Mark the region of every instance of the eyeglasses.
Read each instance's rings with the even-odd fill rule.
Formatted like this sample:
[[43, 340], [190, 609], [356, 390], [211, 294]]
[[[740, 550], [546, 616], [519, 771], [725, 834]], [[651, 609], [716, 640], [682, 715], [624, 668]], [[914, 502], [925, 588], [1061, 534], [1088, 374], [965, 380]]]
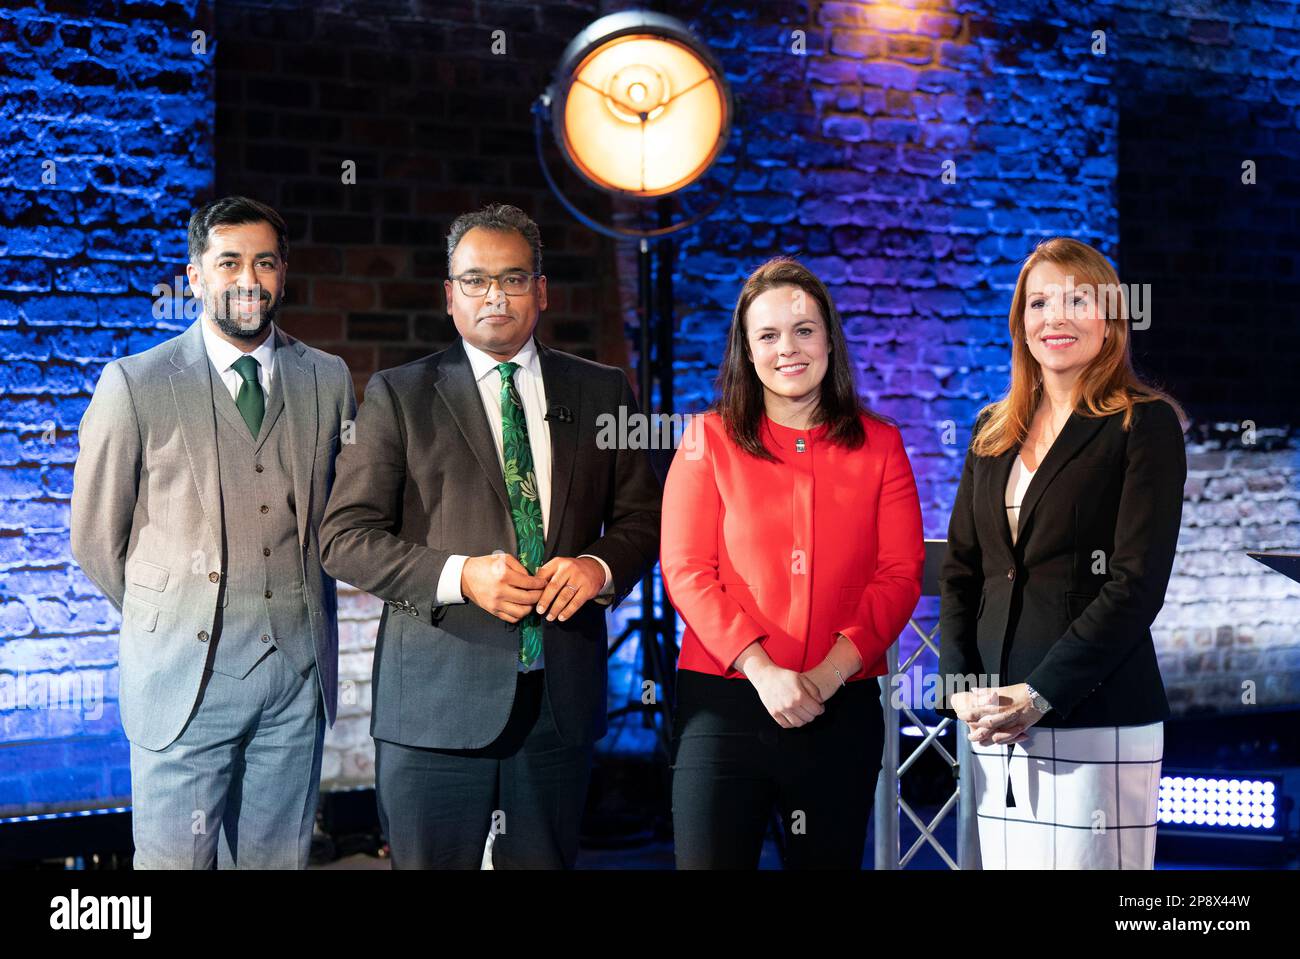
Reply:
[[496, 280], [502, 291], [508, 296], [525, 295], [531, 291], [534, 277], [542, 276], [540, 273], [530, 273], [519, 270], [513, 270], [494, 275], [479, 273], [468, 273], [449, 278], [457, 281], [464, 295], [475, 297], [485, 295], [490, 288], [492, 281]]

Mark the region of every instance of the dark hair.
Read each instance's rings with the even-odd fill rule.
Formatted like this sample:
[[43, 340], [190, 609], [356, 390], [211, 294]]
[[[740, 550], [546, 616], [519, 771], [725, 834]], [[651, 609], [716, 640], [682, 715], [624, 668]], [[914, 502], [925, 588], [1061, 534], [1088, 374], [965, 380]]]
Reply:
[[210, 201], [196, 209], [189, 220], [188, 233], [189, 260], [198, 265], [209, 244], [209, 231], [216, 227], [262, 222], [270, 224], [275, 231], [279, 257], [285, 263], [288, 259], [287, 225], [279, 213], [269, 206], [258, 201], [241, 196], [228, 196]]
[[776, 257], [761, 265], [749, 276], [740, 292], [729, 331], [725, 357], [716, 382], [718, 398], [711, 408], [720, 412], [724, 426], [730, 438], [745, 451], [757, 457], [776, 462], [781, 460], [762, 443], [760, 428], [765, 407], [762, 386], [749, 355], [745, 322], [748, 309], [757, 297], [773, 288], [791, 287], [802, 290], [818, 303], [830, 344], [829, 368], [822, 382], [818, 408], [814, 415], [814, 425], [829, 424], [828, 441], [853, 449], [859, 448], [867, 439], [861, 420], [862, 415], [884, 422], [888, 420], [867, 408], [857, 393], [840, 317], [823, 282], [806, 267], [791, 257]]
[[495, 203], [487, 205], [480, 210], [460, 215], [452, 223], [447, 236], [447, 271], [451, 274], [453, 253], [465, 234], [476, 227], [500, 232], [518, 232], [528, 243], [533, 257], [535, 273], [542, 273], [542, 260], [540, 230], [535, 222], [519, 208], [508, 204]]

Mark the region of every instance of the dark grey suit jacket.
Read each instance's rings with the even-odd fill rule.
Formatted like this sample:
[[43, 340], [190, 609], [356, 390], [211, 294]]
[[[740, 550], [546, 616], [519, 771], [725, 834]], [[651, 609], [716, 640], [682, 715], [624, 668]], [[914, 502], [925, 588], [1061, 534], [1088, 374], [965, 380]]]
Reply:
[[[359, 411], [354, 443], [343, 447], [321, 531], [323, 565], [332, 576], [385, 599], [374, 662], [371, 735], [384, 741], [429, 748], [477, 748], [492, 742], [505, 727], [515, 695], [519, 629], [471, 603], [436, 605], [436, 590], [443, 566], [451, 554], [484, 555], [500, 550], [518, 556], [516, 538], [494, 440], [466, 353], [459, 339], [450, 349], [372, 376]], [[617, 605], [657, 559], [661, 489], [645, 450], [598, 448], [596, 416], [638, 409], [624, 372], [537, 344], [548, 408], [567, 407], [573, 420], [551, 419], [552, 497], [543, 559], [591, 553], [609, 564]], [[544, 622], [545, 682], [560, 736], [572, 744], [595, 742], [606, 732], [606, 607], [590, 600], [569, 621]]]

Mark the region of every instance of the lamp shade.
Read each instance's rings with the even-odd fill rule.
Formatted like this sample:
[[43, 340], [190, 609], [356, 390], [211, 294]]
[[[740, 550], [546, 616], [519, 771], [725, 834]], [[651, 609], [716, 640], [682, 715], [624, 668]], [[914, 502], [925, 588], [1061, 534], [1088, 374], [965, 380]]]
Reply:
[[556, 139], [571, 166], [592, 185], [606, 191], [646, 197], [660, 196], [681, 190], [703, 175], [727, 143], [732, 109], [729, 90], [715, 59], [679, 20], [659, 14], [633, 11], [600, 18], [578, 35], [562, 56], [552, 88], [552, 118]]

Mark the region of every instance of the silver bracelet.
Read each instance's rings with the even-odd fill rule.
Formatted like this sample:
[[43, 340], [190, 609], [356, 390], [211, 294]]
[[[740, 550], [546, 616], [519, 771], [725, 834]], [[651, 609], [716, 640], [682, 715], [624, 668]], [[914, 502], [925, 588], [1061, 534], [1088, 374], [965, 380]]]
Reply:
[[839, 669], [832, 664], [832, 668], [840, 682], [842, 687], [846, 685], [845, 681]]

